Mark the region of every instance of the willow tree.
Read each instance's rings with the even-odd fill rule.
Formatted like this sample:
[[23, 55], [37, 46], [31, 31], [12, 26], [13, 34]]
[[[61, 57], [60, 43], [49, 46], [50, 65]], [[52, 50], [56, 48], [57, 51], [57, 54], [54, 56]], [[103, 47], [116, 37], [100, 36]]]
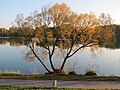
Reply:
[[[99, 41], [102, 37], [101, 36], [101, 30], [103, 29], [98, 29], [98, 27], [102, 24], [100, 24], [102, 19], [98, 18], [92, 13], [79, 14], [79, 15], [71, 10], [65, 3], [62, 3], [60, 4], [57, 3], [51, 7], [47, 6], [43, 7], [40, 12], [37, 12], [32, 15], [27, 17], [23, 19], [21, 19], [17, 17], [16, 22], [17, 20], [18, 26], [20, 26], [24, 31], [27, 26], [28, 29], [28, 27], [33, 30], [32, 35], [33, 36], [37, 39], [38, 43], [37, 46], [40, 46], [40, 48], [37, 48], [37, 50], [33, 47], [34, 45], [29, 44], [29, 47], [34, 55], [40, 62], [43, 66], [48, 72], [49, 73], [64, 73], [64, 68], [67, 61], [79, 51], [84, 48], [89, 47], [99, 46]], [[58, 50], [58, 47], [61, 52], [65, 51], [62, 60], [63, 61], [60, 67], [58, 68], [55, 67], [53, 61], [53, 57], [55, 54], [56, 50]], [[48, 57], [48, 61], [50, 62], [50, 67], [51, 65], [52, 70], [49, 70], [47, 66], [43, 63], [44, 57]], [[26, 54], [30, 57], [33, 58], [33, 56], [31, 56], [31, 52], [29, 56], [28, 54], [30, 53]], [[106, 21], [110, 22], [107, 18]], [[26, 33], [28, 32], [23, 32]], [[42, 47], [42, 51], [41, 49]]]

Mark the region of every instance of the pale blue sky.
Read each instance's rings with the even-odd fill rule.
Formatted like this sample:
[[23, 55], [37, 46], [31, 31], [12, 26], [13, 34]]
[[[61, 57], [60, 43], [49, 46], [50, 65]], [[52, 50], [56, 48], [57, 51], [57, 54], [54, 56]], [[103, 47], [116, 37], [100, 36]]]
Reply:
[[22, 14], [29, 15], [30, 13], [31, 12], [35, 12], [33, 11], [38, 10], [38, 12], [41, 8], [43, 6], [47, 4], [54, 4], [58, 2], [58, 3], [63, 2], [64, 2], [74, 11], [78, 13], [87, 13], [92, 12], [96, 14], [97, 15], [98, 15], [103, 12], [105, 13], [109, 13], [115, 21], [115, 23], [120, 24], [120, 0], [0, 0], [0, 27], [4, 27], [9, 28], [11, 26], [11, 22], [14, 22], [15, 19], [17, 14], [24, 13]]

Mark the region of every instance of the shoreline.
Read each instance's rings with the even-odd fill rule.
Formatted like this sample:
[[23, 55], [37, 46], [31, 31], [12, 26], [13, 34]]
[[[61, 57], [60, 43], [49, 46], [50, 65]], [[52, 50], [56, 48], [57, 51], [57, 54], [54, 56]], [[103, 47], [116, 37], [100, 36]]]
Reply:
[[37, 74], [29, 75], [17, 74], [13, 74], [7, 73], [9, 74], [5, 73], [7, 74], [0, 74], [0, 79], [15, 79], [30, 80], [56, 80], [71, 81], [119, 81], [120, 83], [120, 77], [118, 76], [88, 76], [74, 75], [67, 75], [53, 74]]

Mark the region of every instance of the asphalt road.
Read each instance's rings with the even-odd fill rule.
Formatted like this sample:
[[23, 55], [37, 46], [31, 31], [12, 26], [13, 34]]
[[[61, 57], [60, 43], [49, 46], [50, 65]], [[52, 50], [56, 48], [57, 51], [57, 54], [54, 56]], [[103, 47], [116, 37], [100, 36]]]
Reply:
[[[120, 89], [120, 82], [114, 81], [57, 81], [57, 87], [61, 87], [72, 88], [109, 88]], [[27, 80], [13, 79], [0, 79], [0, 85], [15, 86], [36, 86], [49, 87], [53, 87], [53, 84], [54, 80]]]

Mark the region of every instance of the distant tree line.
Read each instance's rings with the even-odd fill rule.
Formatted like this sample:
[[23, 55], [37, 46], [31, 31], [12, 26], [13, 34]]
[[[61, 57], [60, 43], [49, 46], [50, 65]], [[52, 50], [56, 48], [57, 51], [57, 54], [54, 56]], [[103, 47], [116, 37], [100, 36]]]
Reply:
[[[23, 28], [17, 27], [11, 27], [8, 29], [4, 28], [0, 28], [0, 37], [12, 37], [10, 38], [15, 37], [17, 38], [22, 37], [36, 37], [36, 36], [38, 33], [39, 28], [32, 29], [28, 28], [27, 27], [26, 30], [22, 29]], [[114, 48], [112, 49], [116, 48], [120, 48], [120, 25], [113, 24], [115, 25], [111, 25], [105, 26], [104, 25], [103, 30], [104, 32], [106, 28], [104, 27], [108, 27], [107, 28], [107, 31], [112, 30], [108, 29], [109, 28], [111, 28], [112, 26], [113, 31], [112, 29], [113, 32], [111, 33], [114, 33], [114, 37], [113, 37], [112, 41], [107, 41], [103, 43], [101, 39], [98, 41], [102, 42], [98, 44], [100, 44], [100, 46], [108, 48]], [[49, 30], [50, 31], [46, 33], [49, 34], [49, 38], [52, 38], [50, 37], [55, 38], [56, 36], [56, 35], [53, 27], [50, 27]], [[105, 35], [103, 37], [107, 36], [106, 35], [106, 33], [102, 33]], [[26, 32], [27, 29], [29, 30], [27, 31]], [[66, 36], [67, 38], [67, 35]]]
[[24, 37], [33, 36], [32, 33], [26, 32], [25, 34], [22, 28], [15, 27], [11, 27], [8, 29], [4, 28], [0, 28], [0, 37]]
[[[113, 24], [115, 25], [106, 26], [110, 28], [112, 27], [112, 30], [114, 34], [113, 39], [110, 40], [112, 41], [107, 41], [100, 44], [101, 47], [110, 48], [111, 49], [115, 49], [120, 48], [120, 25], [119, 25]], [[104, 30], [104, 29], [103, 28], [103, 30]], [[108, 30], [109, 32], [109, 29]]]

